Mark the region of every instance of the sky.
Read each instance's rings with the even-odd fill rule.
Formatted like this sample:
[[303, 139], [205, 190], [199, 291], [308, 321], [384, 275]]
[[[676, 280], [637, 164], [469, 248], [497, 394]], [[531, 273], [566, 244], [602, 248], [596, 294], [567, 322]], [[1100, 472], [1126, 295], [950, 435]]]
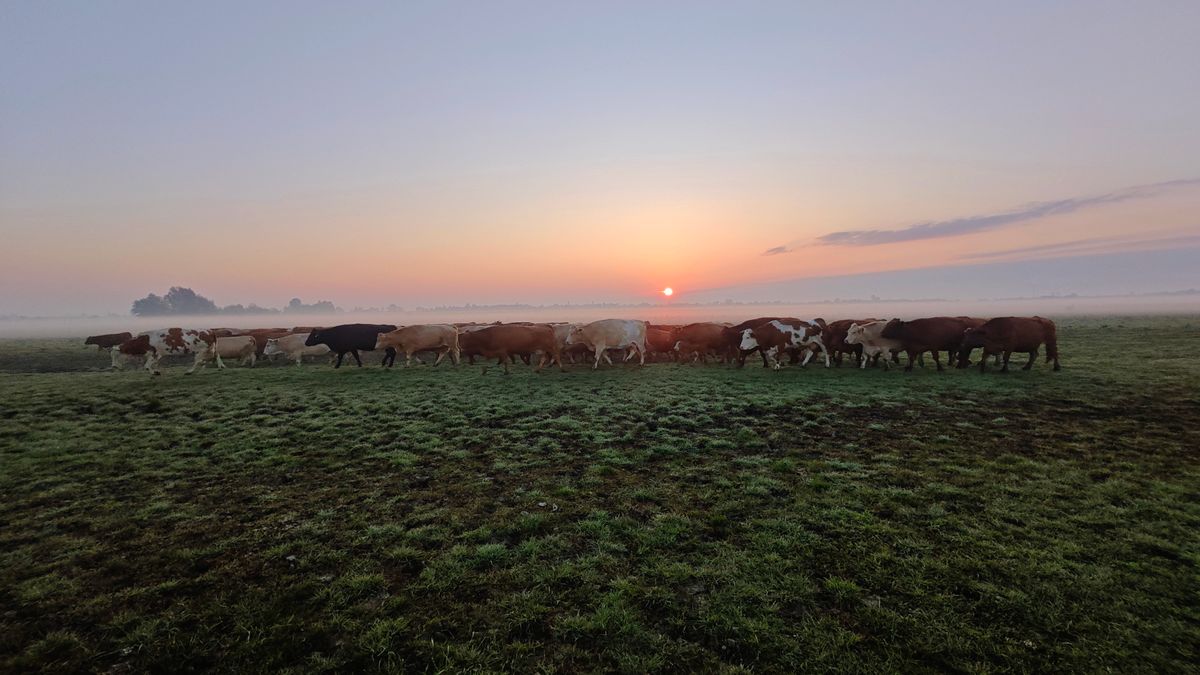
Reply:
[[1155, 292], [1200, 286], [1200, 2], [1008, 2], [1004, 3], [395, 2], [12, 2], [0, 4], [0, 315], [127, 312], [132, 299], [186, 285], [222, 304], [284, 305], [292, 296], [352, 306], [647, 301], [671, 285], [677, 301], [717, 299], [806, 301], [835, 297], [1012, 297], [1050, 293]]

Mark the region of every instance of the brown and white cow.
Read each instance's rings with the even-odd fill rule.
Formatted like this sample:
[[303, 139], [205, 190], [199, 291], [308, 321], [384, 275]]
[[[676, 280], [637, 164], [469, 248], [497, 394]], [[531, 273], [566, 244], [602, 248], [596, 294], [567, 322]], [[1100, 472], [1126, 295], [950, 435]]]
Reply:
[[201, 331], [174, 327], [163, 329], [143, 332], [139, 335], [149, 336], [150, 343], [158, 352], [159, 358], [168, 355], [188, 355], [205, 349], [216, 339], [212, 331]]
[[823, 354], [826, 368], [831, 365], [828, 351], [822, 339], [823, 321], [816, 320], [808, 321], [792, 318], [784, 318], [770, 321], [752, 329], [743, 329], [739, 350], [745, 353], [758, 349], [772, 363], [772, 367], [777, 370], [782, 367], [782, 354], [796, 348], [806, 353], [800, 367], [806, 366], [816, 352]]
[[305, 342], [308, 337], [308, 333], [300, 333], [298, 334], [291, 334], [275, 338], [268, 338], [263, 350], [263, 355], [269, 358], [277, 354], [284, 354], [288, 360], [294, 360], [297, 366], [302, 365], [303, 356], [318, 356], [331, 354], [329, 347], [323, 344], [312, 346], [306, 346]]
[[239, 358], [242, 364], [250, 367], [254, 367], [257, 357], [257, 346], [254, 337], [246, 334], [241, 336], [219, 337], [205, 349], [196, 352], [192, 367], [184, 374], [192, 374], [196, 369], [205, 367], [209, 361], [215, 361], [218, 369], [225, 369], [222, 358]]
[[144, 358], [144, 368], [155, 375], [161, 375], [158, 365], [158, 355], [157, 350], [151, 343], [150, 336], [141, 335], [123, 342], [111, 350], [111, 370], [120, 370], [124, 361], [136, 359], [140, 360]]
[[636, 353], [640, 358], [640, 365], [645, 365], [646, 343], [646, 323], [640, 320], [604, 319], [576, 327], [568, 334], [566, 344], [584, 344], [595, 352], [594, 370], [598, 368], [602, 358], [608, 358], [605, 353], [607, 349], [626, 349], [627, 353], [624, 360], [629, 361]]
[[411, 366], [413, 353], [423, 351], [436, 351], [438, 355], [433, 365], [439, 365], [448, 352], [455, 364], [459, 364], [459, 333], [455, 326], [448, 324], [425, 324], [400, 327], [393, 331], [377, 334], [375, 350], [391, 348], [406, 355], [406, 366]]
[[1061, 370], [1057, 346], [1056, 324], [1051, 320], [1036, 316], [1032, 317], [1000, 317], [989, 320], [980, 326], [965, 330], [959, 353], [960, 368], [968, 366], [970, 351], [978, 346], [983, 349], [979, 365], [981, 374], [986, 371], [988, 355], [1003, 355], [1003, 365], [1000, 372], [1007, 372], [1010, 358], [1013, 352], [1028, 353], [1029, 359], [1022, 369], [1030, 371], [1042, 344], [1046, 345], [1046, 363], [1053, 362], [1053, 371]]
[[133, 339], [133, 335], [127, 331], [122, 333], [106, 334], [102, 335], [88, 336], [85, 341], [85, 346], [96, 345], [99, 351], [109, 351], [127, 341]]

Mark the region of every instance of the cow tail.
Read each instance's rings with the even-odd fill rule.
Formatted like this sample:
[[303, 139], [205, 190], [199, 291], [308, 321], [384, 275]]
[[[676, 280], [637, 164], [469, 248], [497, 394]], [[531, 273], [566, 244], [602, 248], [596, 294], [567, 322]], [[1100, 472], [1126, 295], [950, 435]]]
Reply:
[[1046, 347], [1046, 357], [1045, 362], [1049, 363], [1058, 359], [1058, 354], [1056, 328], [1054, 322], [1046, 319], [1042, 319], [1045, 325], [1044, 334], [1044, 339]]

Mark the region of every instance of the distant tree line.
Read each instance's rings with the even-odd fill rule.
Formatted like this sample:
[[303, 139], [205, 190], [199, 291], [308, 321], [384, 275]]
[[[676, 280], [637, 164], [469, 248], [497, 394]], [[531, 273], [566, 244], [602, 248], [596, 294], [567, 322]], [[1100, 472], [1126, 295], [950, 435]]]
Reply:
[[252, 303], [248, 305], [236, 304], [220, 307], [211, 300], [186, 287], [171, 287], [166, 294], [161, 296], [153, 293], [132, 302], [131, 313], [136, 316], [193, 315], [237, 315], [260, 314], [295, 314], [334, 313], [342, 311], [329, 301], [321, 301], [307, 305], [298, 298], [294, 298], [282, 309], [262, 307]]

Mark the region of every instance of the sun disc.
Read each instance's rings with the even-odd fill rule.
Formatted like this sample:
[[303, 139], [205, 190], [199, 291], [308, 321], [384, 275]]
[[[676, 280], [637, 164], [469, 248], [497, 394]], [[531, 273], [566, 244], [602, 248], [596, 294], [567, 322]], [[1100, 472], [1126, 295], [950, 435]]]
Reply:
[[662, 290], [663, 295], [668, 297], [672, 296], [674, 292], [672, 288], [671, 287], [667, 287]]

